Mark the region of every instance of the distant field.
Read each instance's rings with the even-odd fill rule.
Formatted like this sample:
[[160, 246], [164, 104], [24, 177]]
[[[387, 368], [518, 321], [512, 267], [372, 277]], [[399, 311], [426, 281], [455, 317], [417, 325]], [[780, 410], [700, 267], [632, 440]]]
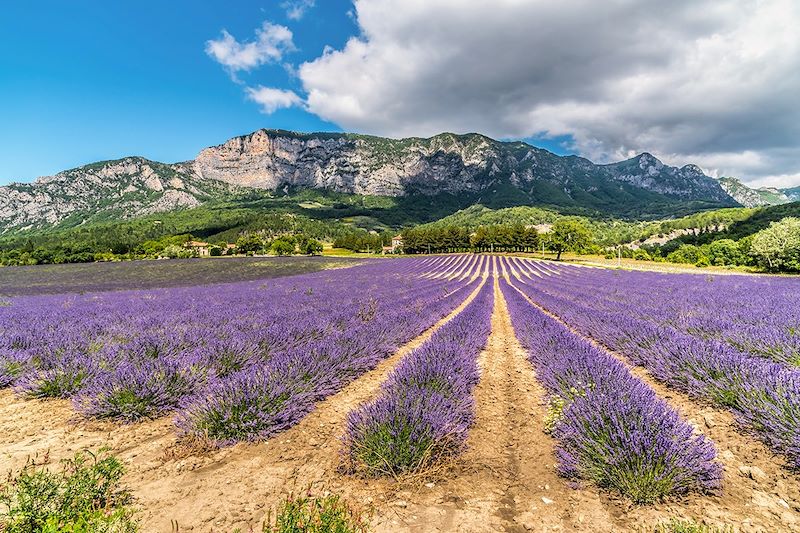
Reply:
[[75, 264], [26, 266], [0, 268], [0, 295], [13, 296], [75, 292], [175, 287], [274, 278], [354, 265], [360, 261], [351, 258], [307, 257], [280, 258], [276, 257], [255, 258], [251, 257], [220, 258]]

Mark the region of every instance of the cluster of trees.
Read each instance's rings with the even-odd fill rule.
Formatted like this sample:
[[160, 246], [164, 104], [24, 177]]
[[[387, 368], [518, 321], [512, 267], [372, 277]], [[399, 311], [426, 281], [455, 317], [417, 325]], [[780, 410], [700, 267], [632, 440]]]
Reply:
[[412, 254], [423, 253], [461, 252], [468, 251], [531, 251], [536, 250], [539, 244], [539, 236], [537, 230], [520, 225], [496, 225], [480, 226], [473, 232], [464, 227], [452, 226], [437, 226], [413, 228], [403, 232], [403, 252]]
[[367, 231], [363, 229], [355, 229], [337, 237], [332, 245], [336, 248], [342, 248], [357, 252], [377, 253], [381, 251], [383, 246], [387, 246], [391, 244], [392, 237], [396, 234], [392, 231], [374, 232]]
[[[716, 233], [730, 226], [735, 223], [743, 221], [752, 216], [756, 210], [745, 208], [726, 208], [697, 213], [674, 220], [663, 221], [658, 226], [658, 233], [663, 234], [667, 234], [675, 230], [685, 230], [694, 236], [710, 233]], [[656, 233], [651, 231], [649, 236]]]
[[593, 250], [593, 232], [581, 218], [565, 217], [555, 221], [548, 232], [540, 233], [533, 227], [520, 224], [479, 226], [474, 231], [458, 226], [423, 226], [403, 231], [403, 252], [408, 253], [439, 253], [473, 251], [478, 252], [529, 252], [544, 248], [557, 254], [557, 259], [561, 258], [562, 253], [569, 251], [580, 253]]
[[319, 241], [302, 234], [298, 235], [288, 234], [282, 235], [271, 239], [262, 233], [256, 232], [244, 233], [239, 237], [236, 243], [236, 251], [241, 254], [263, 254], [270, 253], [281, 256], [297, 254], [312, 255], [318, 255], [322, 253], [323, 249], [323, 244]]
[[[620, 255], [638, 260], [655, 261], [664, 261], [702, 266], [753, 266], [769, 272], [800, 272], [800, 218], [788, 217], [778, 221], [772, 221], [768, 227], [738, 240], [723, 238], [700, 244], [690, 244], [677, 240], [661, 245], [644, 246], [638, 249], [623, 248]], [[607, 257], [612, 258], [616, 252], [609, 251]]]
[[[25, 247], [0, 250], [0, 265], [11, 266], [129, 260], [137, 259], [178, 258], [198, 257], [197, 249], [185, 246], [188, 241], [198, 240], [191, 233], [151, 239], [131, 247], [125, 253], [116, 253], [112, 250], [97, 251], [86, 245], [75, 246], [65, 245], [54, 247], [35, 247], [29, 242]], [[261, 232], [246, 232], [239, 237], [234, 248], [229, 247], [227, 242], [221, 241], [210, 243], [209, 252], [211, 256], [242, 254], [260, 254], [291, 255], [295, 254], [318, 255], [322, 253], [323, 247], [321, 242], [302, 234], [287, 234], [272, 238]]]
[[30, 243], [22, 247], [0, 251], [0, 265], [13, 266], [18, 266], [42, 264], [81, 263], [103, 260], [103, 256], [112, 254], [98, 254], [86, 246], [76, 246], [64, 245], [53, 247], [35, 247]]

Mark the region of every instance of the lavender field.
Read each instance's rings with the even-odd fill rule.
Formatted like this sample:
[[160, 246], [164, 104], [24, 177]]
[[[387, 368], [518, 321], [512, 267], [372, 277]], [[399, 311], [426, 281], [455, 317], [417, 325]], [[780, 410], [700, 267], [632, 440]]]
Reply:
[[375, 530], [502, 530], [511, 528], [623, 531], [684, 521], [745, 531], [794, 531], [800, 529], [800, 379], [800, 285], [792, 278], [666, 274], [589, 268], [517, 257], [466, 254], [378, 260], [343, 268], [265, 279], [132, 290], [102, 285], [98, 290], [8, 296], [0, 307], [0, 435], [5, 467], [18, 466], [28, 454], [49, 452], [58, 458], [83, 447], [106, 443], [130, 465], [128, 478], [142, 508], [142, 531], [161, 531], [172, 519], [201, 530], [233, 530], [262, 519], [269, 503], [299, 484], [317, 484], [372, 509]]

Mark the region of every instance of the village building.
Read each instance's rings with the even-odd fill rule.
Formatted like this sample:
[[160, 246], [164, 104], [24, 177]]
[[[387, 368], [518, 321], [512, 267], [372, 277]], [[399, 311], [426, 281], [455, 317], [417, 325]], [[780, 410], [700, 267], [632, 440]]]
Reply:
[[208, 257], [210, 254], [210, 247], [209, 243], [197, 241], [188, 241], [183, 246], [197, 253], [198, 256], [203, 257]]
[[391, 253], [397, 253], [402, 250], [403, 244], [403, 239], [402, 235], [398, 234], [392, 238], [391, 245]]

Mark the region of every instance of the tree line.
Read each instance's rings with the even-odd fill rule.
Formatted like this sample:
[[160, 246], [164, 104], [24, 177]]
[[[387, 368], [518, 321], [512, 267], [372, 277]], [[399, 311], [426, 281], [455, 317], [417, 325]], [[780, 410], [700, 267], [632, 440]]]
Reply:
[[636, 249], [626, 247], [607, 251], [606, 258], [612, 258], [619, 254], [623, 257], [646, 261], [662, 261], [700, 266], [750, 266], [769, 272], [800, 272], [800, 217], [787, 217], [777, 221], [770, 222], [769, 226], [755, 233], [736, 240], [729, 238], [719, 238], [698, 244], [687, 243], [681, 238], [662, 244], [646, 245]]
[[[186, 245], [190, 241], [199, 240], [190, 233], [151, 239], [130, 247], [125, 253], [115, 253], [111, 250], [105, 251], [97, 251], [86, 245], [73, 246], [68, 244], [50, 247], [35, 247], [32, 241], [27, 241], [22, 247], [5, 250], [0, 250], [0, 266], [19, 266], [43, 264], [80, 263], [86, 262], [170, 258], [190, 258], [199, 256], [197, 249]], [[297, 254], [310, 255], [318, 255], [322, 253], [323, 245], [320, 241], [303, 234], [282, 234], [272, 238], [266, 232], [245, 232], [239, 236], [233, 248], [224, 240], [213, 240], [208, 244], [209, 256], [271, 254], [280, 256]]]
[[542, 249], [556, 253], [559, 260], [564, 252], [586, 252], [592, 247], [593, 233], [583, 220], [573, 217], [565, 217], [556, 221], [550, 226], [548, 231], [540, 233], [535, 227], [520, 224], [500, 225], [485, 225], [477, 227], [474, 231], [458, 226], [422, 226], [402, 231], [403, 243], [402, 249], [404, 253], [414, 254], [429, 253], [478, 252], [531, 252]]

